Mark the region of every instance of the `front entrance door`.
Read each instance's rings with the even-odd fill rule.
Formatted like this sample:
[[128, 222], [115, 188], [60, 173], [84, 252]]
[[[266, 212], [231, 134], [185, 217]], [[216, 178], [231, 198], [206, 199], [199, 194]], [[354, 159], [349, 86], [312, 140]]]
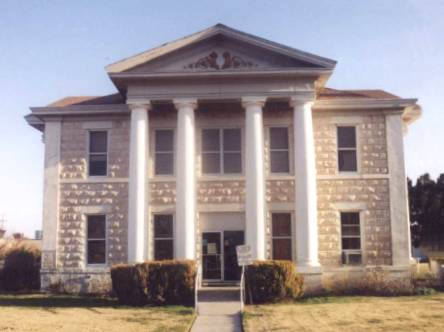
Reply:
[[224, 234], [224, 280], [231, 281], [236, 281], [240, 280], [241, 274], [241, 269], [238, 265], [237, 260], [236, 246], [244, 244], [244, 231], [225, 231]]
[[202, 234], [202, 272], [204, 280], [211, 280], [218, 281], [222, 280], [221, 255], [222, 255], [221, 248], [221, 232], [206, 232]]
[[237, 263], [236, 246], [244, 244], [244, 231], [226, 231], [222, 232], [202, 232], [202, 272], [204, 280], [213, 281], [236, 281], [240, 280], [240, 268]]

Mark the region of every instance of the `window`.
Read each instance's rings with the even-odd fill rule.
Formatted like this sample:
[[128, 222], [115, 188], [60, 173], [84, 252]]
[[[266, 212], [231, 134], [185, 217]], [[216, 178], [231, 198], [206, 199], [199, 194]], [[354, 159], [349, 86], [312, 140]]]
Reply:
[[107, 135], [107, 131], [89, 131], [89, 159], [88, 171], [89, 176], [107, 176], [107, 148], [108, 142]]
[[271, 173], [289, 173], [289, 149], [288, 128], [270, 128], [270, 153]]
[[174, 174], [174, 130], [163, 129], [161, 130], [155, 130], [155, 175], [170, 175]]
[[341, 225], [342, 259], [342, 263], [345, 264], [355, 265], [360, 264], [362, 260], [361, 247], [360, 220], [360, 216], [359, 212], [341, 212], [340, 216], [341, 220]]
[[173, 215], [167, 215], [155, 214], [154, 217], [154, 256], [155, 260], [161, 260], [172, 259], [174, 258], [173, 249]]
[[202, 174], [233, 174], [242, 172], [241, 141], [241, 129], [202, 129]]
[[291, 213], [272, 213], [272, 255], [273, 259], [280, 260], [292, 260], [291, 222]]
[[87, 218], [87, 264], [106, 264], [106, 215], [88, 215]]
[[337, 127], [338, 157], [338, 168], [340, 172], [353, 172], [357, 171], [357, 156], [356, 133], [356, 128], [353, 126], [341, 126]]

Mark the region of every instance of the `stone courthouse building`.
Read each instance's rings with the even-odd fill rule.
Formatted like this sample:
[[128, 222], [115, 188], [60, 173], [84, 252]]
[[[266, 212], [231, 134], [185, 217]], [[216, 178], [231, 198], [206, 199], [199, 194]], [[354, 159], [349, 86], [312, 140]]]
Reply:
[[291, 259], [308, 282], [346, 271], [360, 271], [376, 266], [396, 275], [407, 273], [410, 263], [410, 243], [403, 138], [409, 125], [421, 115], [421, 109], [414, 99], [404, 99], [382, 90], [338, 90], [325, 87], [334, 70], [335, 61], [273, 42], [219, 24], [205, 30], [109, 65], [105, 70], [119, 92], [112, 95], [93, 97], [67, 97], [43, 107], [32, 107], [26, 121], [44, 134], [45, 147], [42, 276], [42, 288], [46, 289], [53, 284], [64, 283], [74, 290], [89, 291], [109, 283], [109, 269], [112, 264], [158, 259], [192, 259], [202, 264], [202, 278], [209, 282], [236, 281], [239, 277], [235, 248], [239, 244], [251, 244], [254, 259]]

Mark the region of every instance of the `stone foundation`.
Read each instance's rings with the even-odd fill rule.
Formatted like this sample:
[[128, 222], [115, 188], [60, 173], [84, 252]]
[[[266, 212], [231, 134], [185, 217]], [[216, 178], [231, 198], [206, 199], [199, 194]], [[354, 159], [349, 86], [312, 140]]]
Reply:
[[76, 271], [63, 271], [55, 270], [49, 271], [41, 270], [41, 290], [44, 291], [58, 293], [81, 294], [109, 294], [112, 289], [111, 279], [109, 270], [103, 271], [90, 271], [86, 272]]

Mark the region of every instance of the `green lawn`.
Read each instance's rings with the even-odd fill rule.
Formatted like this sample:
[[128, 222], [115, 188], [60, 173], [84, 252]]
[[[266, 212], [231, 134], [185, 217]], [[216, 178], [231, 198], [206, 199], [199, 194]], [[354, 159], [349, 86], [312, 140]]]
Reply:
[[298, 303], [251, 306], [247, 306], [244, 316], [244, 326], [246, 332], [271, 331], [339, 331], [343, 332], [356, 331], [444, 331], [444, 292], [436, 295], [404, 297], [333, 297], [309, 299]]
[[0, 331], [104, 331], [108, 332], [143, 331], [187, 331], [193, 319], [193, 308], [178, 306], [135, 308], [131, 307], [119, 306], [115, 300], [108, 298], [35, 294], [31, 295], [10, 295], [0, 294]]

